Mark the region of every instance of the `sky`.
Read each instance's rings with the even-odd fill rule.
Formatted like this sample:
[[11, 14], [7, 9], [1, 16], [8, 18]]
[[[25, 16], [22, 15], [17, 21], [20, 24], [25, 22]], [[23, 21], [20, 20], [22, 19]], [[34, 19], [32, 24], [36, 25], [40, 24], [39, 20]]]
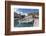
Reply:
[[35, 13], [39, 12], [39, 9], [32, 9], [20, 8], [15, 8], [14, 11], [15, 12], [19, 14], [24, 15], [24, 14], [27, 15], [29, 13], [34, 13], [35, 11]]

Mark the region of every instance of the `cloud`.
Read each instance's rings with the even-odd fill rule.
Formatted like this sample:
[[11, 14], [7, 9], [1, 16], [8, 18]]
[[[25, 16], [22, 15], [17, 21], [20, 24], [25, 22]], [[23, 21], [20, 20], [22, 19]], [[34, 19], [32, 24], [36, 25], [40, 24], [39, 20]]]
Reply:
[[28, 13], [34, 13], [35, 11], [35, 13], [39, 12], [39, 9], [29, 9], [23, 8], [25, 9], [21, 8], [15, 8], [14, 11], [19, 14], [24, 15], [26, 15], [27, 17]]

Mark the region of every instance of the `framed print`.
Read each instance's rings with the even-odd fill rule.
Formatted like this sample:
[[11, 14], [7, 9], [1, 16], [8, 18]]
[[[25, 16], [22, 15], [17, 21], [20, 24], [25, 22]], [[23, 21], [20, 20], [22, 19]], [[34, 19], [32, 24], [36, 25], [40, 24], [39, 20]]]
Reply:
[[32, 2], [26, 2], [14, 1], [5, 1], [5, 35], [14, 35], [23, 34], [27, 34], [40, 33], [44, 33], [45, 31], [45, 8], [44, 3], [40, 3]]

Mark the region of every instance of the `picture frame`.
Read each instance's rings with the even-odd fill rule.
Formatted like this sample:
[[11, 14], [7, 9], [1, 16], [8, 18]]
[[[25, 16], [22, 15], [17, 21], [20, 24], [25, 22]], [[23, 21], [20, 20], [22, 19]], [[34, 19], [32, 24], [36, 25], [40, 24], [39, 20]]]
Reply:
[[[18, 34], [35, 34], [35, 33], [44, 33], [45, 32], [45, 4], [44, 3], [36, 3], [36, 2], [5, 1], [5, 35], [18, 35]], [[15, 25], [15, 27], [18, 27], [18, 28], [15, 28], [15, 30], [13, 29], [13, 26], [12, 26], [14, 22], [13, 21], [13, 18], [14, 18], [13, 15], [15, 16], [13, 13], [13, 8], [15, 8], [15, 10], [16, 10], [16, 8], [19, 9], [21, 8], [21, 10], [20, 11], [22, 12], [23, 11], [23, 12], [26, 11], [26, 14], [29, 12], [30, 13], [32, 11], [33, 12], [34, 10], [37, 10], [35, 12], [38, 11], [39, 8], [39, 11], [40, 12], [39, 15], [41, 16], [39, 17], [40, 19], [39, 19], [39, 23], [41, 24], [39, 25], [40, 26], [39, 29], [37, 29], [39, 27], [36, 25], [36, 27], [34, 28], [32, 27], [32, 28], [29, 27], [26, 27], [26, 28], [22, 28], [22, 26], [21, 27], [20, 26], [17, 26]], [[33, 9], [29, 9], [29, 8], [33, 8]], [[29, 11], [27, 12], [27, 8]], [[40, 15], [41, 13], [42, 15]], [[20, 21], [21, 19], [19, 19]], [[34, 6], [32, 7], [32, 6]], [[22, 13], [24, 15], [23, 13]], [[27, 29], [27, 28], [29, 28]], [[26, 10], [25, 9], [26, 9]], [[31, 11], [30, 11], [31, 10]], [[15, 11], [16, 12], [16, 11]], [[29, 12], [30, 11], [30, 12]], [[19, 12], [20, 13], [20, 12]], [[25, 15], [26, 16], [26, 15]], [[17, 17], [17, 16], [16, 16]], [[18, 16], [19, 17], [19, 16]], [[14, 20], [15, 20], [15, 19]], [[16, 22], [16, 21], [15, 21]], [[23, 22], [23, 21], [22, 21]], [[16, 23], [15, 24], [16, 24]], [[27, 23], [26, 23], [27, 24]], [[24, 26], [23, 26], [24, 27]], [[33, 28], [33, 29], [32, 28]]]

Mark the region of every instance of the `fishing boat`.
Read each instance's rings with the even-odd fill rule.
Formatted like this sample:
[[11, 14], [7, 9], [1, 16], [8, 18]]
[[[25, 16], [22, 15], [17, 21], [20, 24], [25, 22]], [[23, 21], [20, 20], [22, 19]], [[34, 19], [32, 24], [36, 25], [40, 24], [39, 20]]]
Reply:
[[34, 21], [32, 17], [30, 16], [27, 17], [26, 15], [26, 17], [20, 20], [18, 20], [19, 24], [24, 23], [33, 22]]

